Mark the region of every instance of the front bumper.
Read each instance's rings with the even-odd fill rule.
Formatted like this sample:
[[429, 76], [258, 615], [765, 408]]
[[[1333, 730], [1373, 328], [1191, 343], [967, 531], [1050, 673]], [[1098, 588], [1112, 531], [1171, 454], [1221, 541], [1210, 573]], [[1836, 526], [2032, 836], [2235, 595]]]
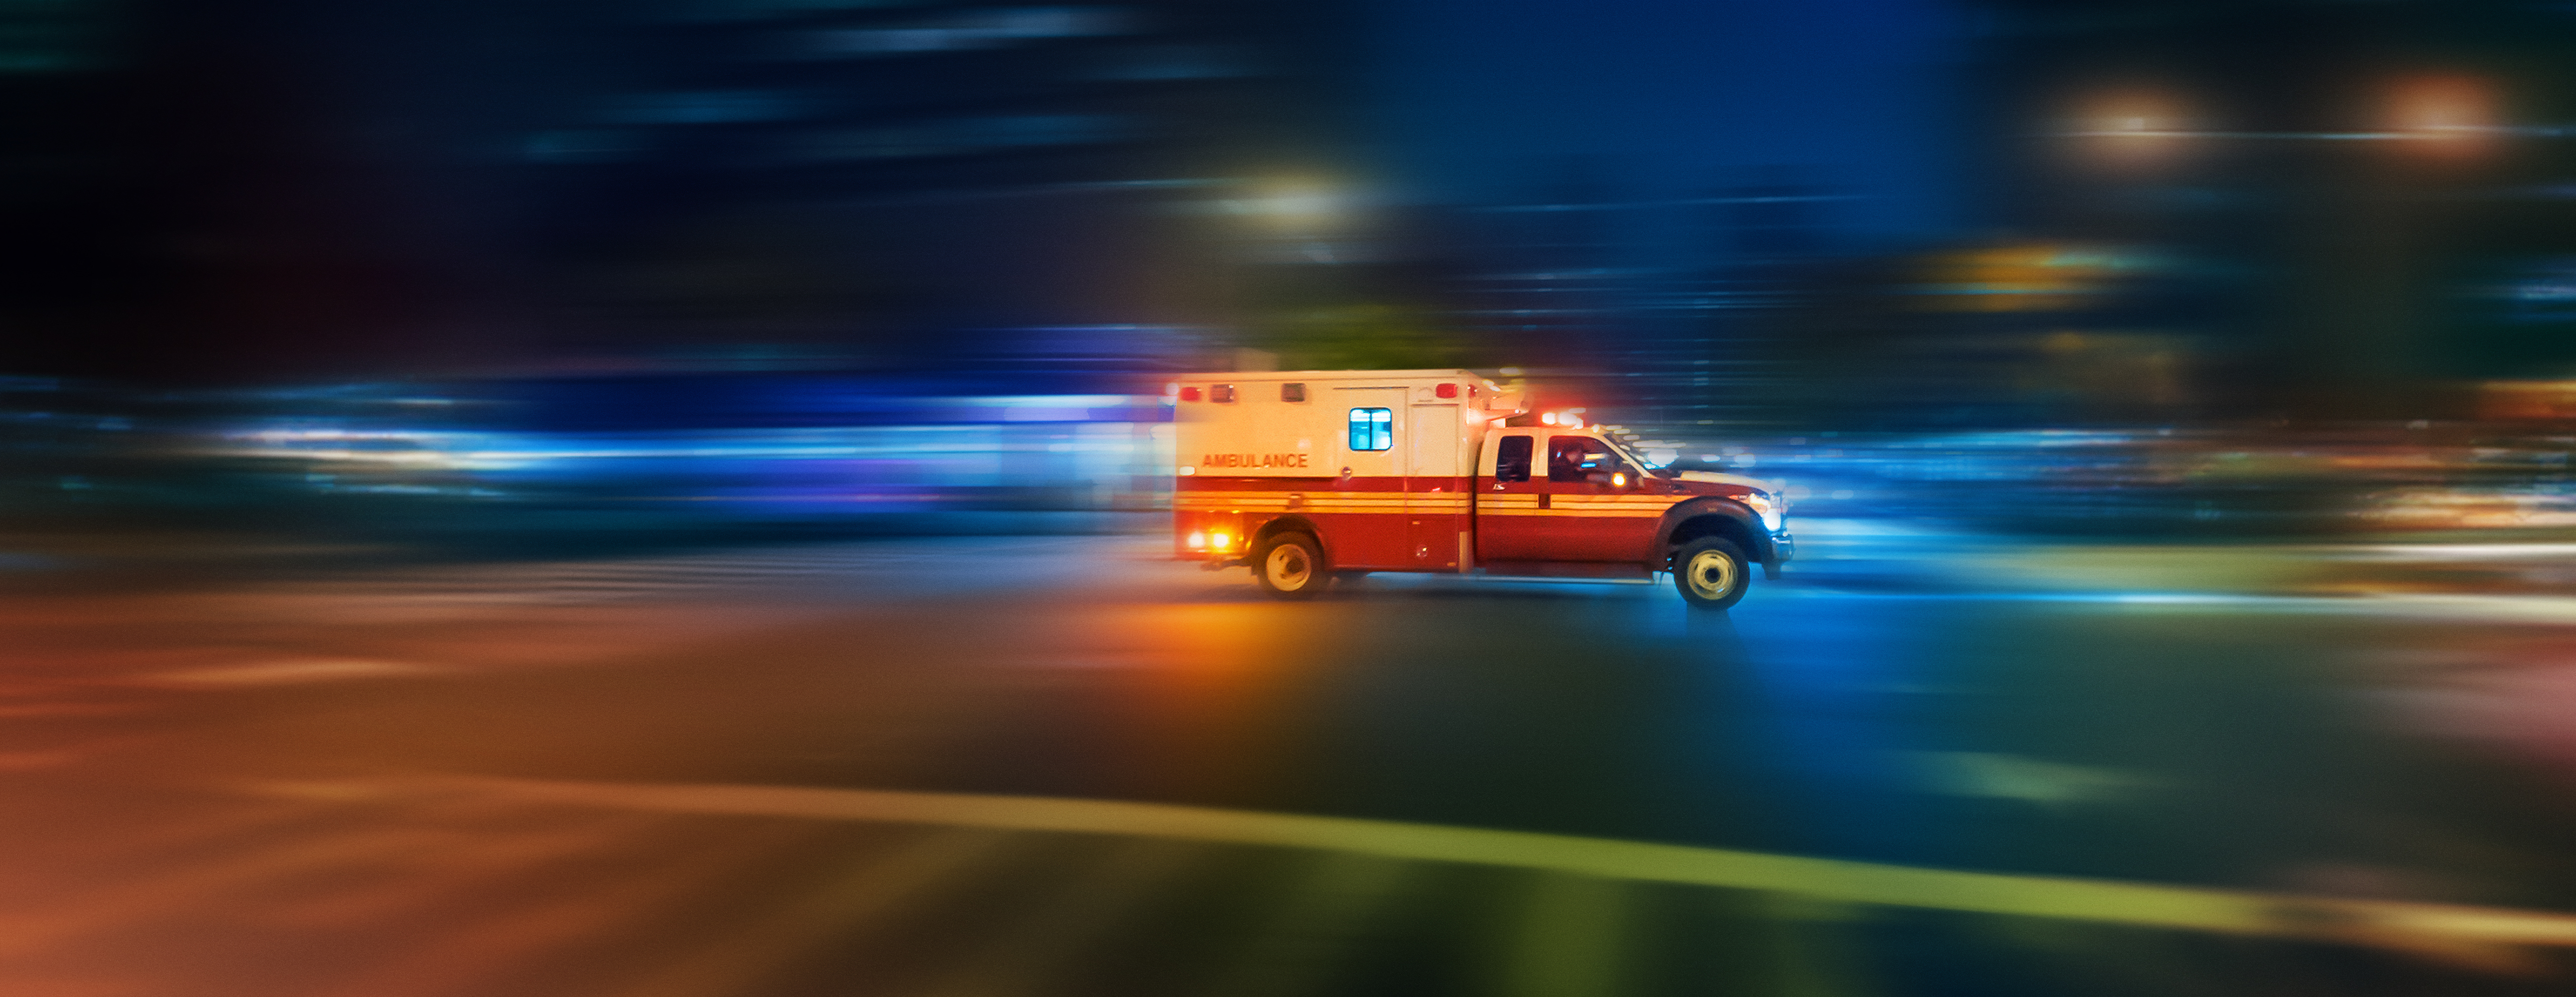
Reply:
[[1794, 537], [1784, 530], [1771, 538], [1775, 564], [1783, 564], [1795, 559], [1795, 544]]

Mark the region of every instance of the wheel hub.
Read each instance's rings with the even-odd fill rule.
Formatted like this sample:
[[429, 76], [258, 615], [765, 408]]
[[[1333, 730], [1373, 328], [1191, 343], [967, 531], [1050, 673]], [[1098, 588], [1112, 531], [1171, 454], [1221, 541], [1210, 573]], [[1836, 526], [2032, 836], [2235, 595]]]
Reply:
[[1311, 573], [1311, 567], [1302, 550], [1291, 544], [1282, 544], [1271, 551], [1266, 561], [1267, 574], [1274, 586], [1284, 590], [1294, 590], [1302, 587]]
[[1707, 599], [1722, 599], [1733, 587], [1737, 568], [1732, 559], [1717, 551], [1702, 551], [1695, 555], [1686, 567], [1686, 576], [1694, 591]]

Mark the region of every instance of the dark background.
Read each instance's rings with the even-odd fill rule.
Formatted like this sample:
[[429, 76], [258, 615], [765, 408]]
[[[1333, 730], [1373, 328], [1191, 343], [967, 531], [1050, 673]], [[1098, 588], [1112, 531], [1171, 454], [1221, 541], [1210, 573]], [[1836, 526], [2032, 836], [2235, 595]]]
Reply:
[[1621, 375], [1632, 422], [2021, 424], [2295, 414], [2429, 415], [2462, 410], [2477, 381], [2561, 377], [2570, 363], [2566, 49], [2576, 16], [2561, 5], [2509, 2], [1669, 3], [1136, 3], [1058, 7], [766, 0], [627, 3], [52, 2], [0, 8], [7, 258], [0, 262], [0, 369], [134, 382], [241, 383], [791, 359], [865, 371], [1026, 352], [1027, 329], [1127, 327], [1176, 333], [1091, 344], [1138, 367], [1205, 366], [1211, 349], [1254, 346], [1293, 366], [1465, 363]]

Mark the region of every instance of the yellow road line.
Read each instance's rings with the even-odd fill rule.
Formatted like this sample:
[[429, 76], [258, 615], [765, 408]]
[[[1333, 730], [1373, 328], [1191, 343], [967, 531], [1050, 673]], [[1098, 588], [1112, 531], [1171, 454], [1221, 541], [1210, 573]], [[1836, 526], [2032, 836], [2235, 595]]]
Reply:
[[726, 814], [1152, 837], [1215, 843], [1303, 848], [1426, 861], [1478, 864], [1624, 880], [1765, 891], [1835, 902], [2047, 918], [2244, 935], [2309, 938], [2408, 949], [2440, 944], [2576, 946], [2576, 914], [2416, 902], [2360, 900], [2059, 877], [1981, 873], [1549, 834], [1100, 800], [753, 785], [572, 782], [475, 777], [427, 777], [370, 783], [278, 783], [262, 787], [272, 794], [334, 798], [480, 792], [521, 800], [670, 813]]

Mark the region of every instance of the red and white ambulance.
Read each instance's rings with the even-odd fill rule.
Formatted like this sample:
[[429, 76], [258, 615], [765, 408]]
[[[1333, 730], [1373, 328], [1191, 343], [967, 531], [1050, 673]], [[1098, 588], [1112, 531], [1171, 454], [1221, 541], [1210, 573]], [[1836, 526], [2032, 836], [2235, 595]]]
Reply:
[[1172, 387], [1176, 429], [1175, 542], [1177, 556], [1213, 567], [1248, 565], [1263, 588], [1282, 597], [1307, 597], [1333, 579], [1376, 571], [1459, 573], [1485, 576], [1646, 580], [1668, 571], [1683, 597], [1694, 605], [1725, 609], [1743, 597], [1756, 562], [1773, 578], [1794, 552], [1779, 488], [1760, 479], [1654, 468], [1599, 429], [1542, 424], [1518, 397], [1466, 369], [1185, 374]]

